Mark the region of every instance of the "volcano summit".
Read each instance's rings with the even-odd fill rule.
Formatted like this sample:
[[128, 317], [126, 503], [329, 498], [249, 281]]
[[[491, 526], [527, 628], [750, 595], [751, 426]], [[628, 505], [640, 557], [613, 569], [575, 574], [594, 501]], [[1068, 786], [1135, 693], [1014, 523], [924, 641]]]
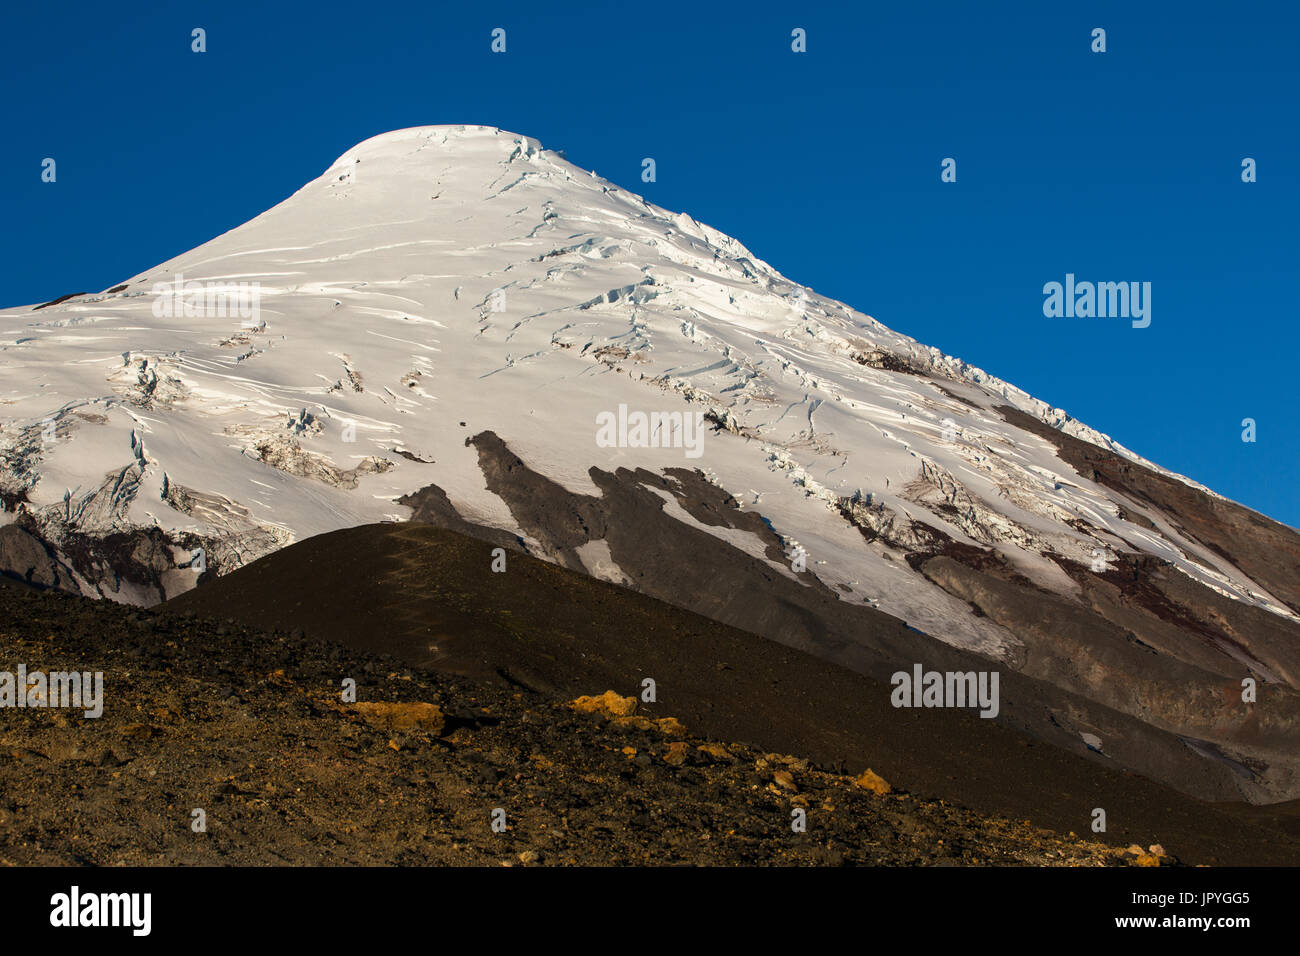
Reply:
[[[412, 521], [442, 526], [591, 575], [797, 649], [880, 682], [912, 669], [1000, 676], [996, 722], [1113, 769], [1134, 771], [1202, 800], [1273, 802], [1300, 798], [1300, 534], [1148, 461], [1019, 389], [788, 280], [733, 239], [582, 170], [529, 138], [488, 127], [402, 129], [360, 143], [294, 195], [252, 221], [102, 293], [0, 312], [0, 490], [5, 506], [0, 568], [33, 584], [151, 606], [305, 538], [359, 525]], [[256, 291], [257, 301], [224, 308], [154, 306], [182, 277], [207, 289]], [[652, 424], [708, 422], [709, 432], [603, 442], [599, 422], [616, 422], [640, 409]]]

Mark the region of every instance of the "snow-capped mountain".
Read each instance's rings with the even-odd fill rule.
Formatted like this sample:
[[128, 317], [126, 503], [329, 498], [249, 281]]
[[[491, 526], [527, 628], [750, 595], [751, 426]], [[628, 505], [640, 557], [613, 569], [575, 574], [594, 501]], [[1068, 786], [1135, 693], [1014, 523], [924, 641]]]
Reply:
[[[683, 214], [670, 213], [518, 135], [484, 127], [422, 127], [363, 141], [291, 197], [250, 222], [102, 293], [0, 312], [0, 488], [6, 507], [0, 554], [8, 571], [40, 582], [148, 605], [299, 539], [350, 525], [417, 518], [469, 530], [882, 676], [927, 660], [1018, 674], [1025, 683], [1003, 683], [1003, 721], [1213, 798], [1298, 796], [1295, 684], [1300, 677], [1300, 536], [1151, 463], [1024, 392], [785, 278], [735, 240]], [[906, 623], [908, 640], [876, 633], [885, 620]], [[1242, 679], [1258, 681], [1258, 701], [1242, 700]]]

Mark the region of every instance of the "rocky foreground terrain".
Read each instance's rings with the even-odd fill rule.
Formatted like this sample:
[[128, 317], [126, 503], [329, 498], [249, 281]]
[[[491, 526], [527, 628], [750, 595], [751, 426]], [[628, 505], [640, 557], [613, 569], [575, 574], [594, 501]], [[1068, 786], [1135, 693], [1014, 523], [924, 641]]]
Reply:
[[[1162, 848], [1108, 846], [900, 792], [866, 766], [836, 769], [738, 742], [706, 740], [673, 717], [639, 713], [637, 702], [597, 687], [576, 702], [495, 680], [454, 676], [308, 637], [179, 613], [154, 613], [5, 582], [0, 590], [0, 667], [104, 672], [104, 711], [98, 720], [55, 708], [0, 710], [0, 861], [12, 865], [286, 864], [511, 865], [700, 864], [895, 865], [1167, 865], [1176, 862]], [[345, 678], [355, 679], [358, 703], [344, 703], [340, 689]], [[493, 811], [505, 811], [505, 832], [494, 832]], [[791, 828], [798, 810], [806, 811], [806, 833]], [[197, 833], [194, 810], [203, 810], [207, 829]]]

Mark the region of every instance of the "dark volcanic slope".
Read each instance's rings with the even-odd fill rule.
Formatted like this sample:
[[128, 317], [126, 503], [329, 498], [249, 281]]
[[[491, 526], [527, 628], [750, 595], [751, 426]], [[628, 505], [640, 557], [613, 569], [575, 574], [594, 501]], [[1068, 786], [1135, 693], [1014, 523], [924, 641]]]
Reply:
[[[1300, 624], [1231, 599], [1115, 539], [1114, 565], [1100, 573], [1058, 554], [1053, 558], [1076, 585], [1073, 595], [1046, 590], [1026, 578], [1002, 551], [961, 543], [922, 518], [891, 517], [857, 498], [840, 499], [841, 515], [862, 533], [864, 547], [910, 568], [999, 628], [1015, 642], [1009, 658], [995, 662], [936, 635], [921, 633], [894, 616], [841, 596], [810, 571], [797, 576], [780, 573], [784, 543], [767, 519], [696, 470], [588, 469], [596, 494], [576, 493], [533, 468], [493, 432], [485, 430], [466, 440], [476, 450], [487, 488], [505, 503], [533, 553], [573, 570], [587, 570], [581, 548], [599, 544], [631, 587], [642, 594], [796, 649], [882, 682], [917, 663], [939, 672], [1001, 671], [1001, 703], [997, 722], [1074, 753], [1088, 755], [1090, 738], [1109, 765], [1159, 781], [1200, 800], [1270, 804], [1295, 799], [1300, 792]], [[520, 548], [518, 538], [464, 519], [437, 485], [399, 499], [413, 510], [412, 521], [452, 529], [507, 548]], [[764, 547], [765, 561], [698, 525], [741, 532]], [[1134, 521], [1173, 521], [1145, 498], [1129, 505]], [[1242, 700], [1242, 681], [1249, 677], [1260, 685], [1256, 702]], [[677, 507], [689, 514], [690, 522], [673, 517]]]
[[763, 749], [792, 753], [854, 772], [868, 766], [911, 793], [954, 801], [983, 812], [1027, 820], [1063, 832], [1087, 833], [1094, 808], [1106, 809], [1110, 842], [1159, 841], [1182, 860], [1245, 865], [1300, 862], [1300, 840], [1286, 829], [1290, 810], [1207, 805], [1088, 757], [1071, 754], [964, 711], [892, 708], [886, 683], [630, 591], [511, 551], [506, 573], [491, 572], [492, 545], [449, 531], [414, 525], [374, 525], [327, 534], [286, 548], [164, 605], [162, 611], [216, 615], [267, 628], [303, 628], [311, 638], [337, 640], [358, 652], [391, 654], [413, 666], [427, 665], [476, 679], [495, 678], [528, 692], [564, 699], [608, 689], [633, 697], [646, 677], [656, 681], [658, 702], [646, 711], [680, 718], [692, 730], [715, 739], [749, 741]]
[[1047, 440], [1079, 474], [1129, 497], [1140, 506], [1149, 505], [1173, 519], [1183, 532], [1246, 572], [1292, 609], [1300, 613], [1300, 532], [1232, 501], [1209, 494], [1056, 429], [1010, 406], [1001, 406], [997, 409], [1008, 421]]
[[[0, 648], [9, 664], [50, 671], [74, 667], [104, 674], [104, 713], [96, 720], [63, 710], [29, 709], [0, 711], [0, 865], [283, 864], [903, 864], [1164, 865], [1172, 858], [1117, 850], [899, 793], [817, 769], [801, 759], [703, 739], [673, 723], [580, 708], [495, 681], [479, 681], [426, 671], [327, 642], [178, 615], [164, 617], [59, 593], [0, 583]], [[341, 678], [355, 679], [359, 703], [340, 702]], [[202, 833], [191, 826], [196, 808], [206, 814]], [[801, 810], [807, 829], [796, 833], [790, 823]], [[505, 814], [502, 833], [490, 825], [497, 809]]]

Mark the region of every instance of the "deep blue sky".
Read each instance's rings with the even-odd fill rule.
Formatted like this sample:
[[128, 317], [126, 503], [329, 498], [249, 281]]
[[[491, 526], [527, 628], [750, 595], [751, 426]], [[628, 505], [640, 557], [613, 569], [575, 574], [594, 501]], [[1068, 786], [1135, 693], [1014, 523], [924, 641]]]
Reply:
[[[7, 4], [0, 28], [5, 144], [0, 154], [2, 305], [12, 306], [109, 286], [238, 225], [289, 195], [357, 141], [390, 129], [447, 122], [492, 125], [533, 136], [607, 178], [735, 236], [786, 275], [1021, 386], [1161, 464], [1298, 527], [1300, 434], [1294, 413], [1300, 194], [1300, 5], [1293, 2], [1122, 2], [686, 3], [321, 3]], [[1122, 319], [1045, 319], [1042, 286], [1069, 273], [1096, 281], [1151, 281], [1153, 324], [1139, 331]], [[507, 54], [489, 52], [491, 28], [507, 28]], [[940, 183], [942, 158], [957, 158], [958, 183]], [[640, 183], [640, 160], [655, 157], [659, 181]], [[207, 29], [208, 53], [190, 52], [190, 30]], [[790, 52], [792, 28], [807, 29], [808, 53]], [[1257, 159], [1259, 182], [1241, 183], [1241, 160]], [[1258, 420], [1258, 443], [1241, 442], [1242, 418]], [[1107, 53], [1090, 52], [1092, 28], [1107, 29]], [[40, 182], [42, 158], [57, 159], [57, 183]]]

